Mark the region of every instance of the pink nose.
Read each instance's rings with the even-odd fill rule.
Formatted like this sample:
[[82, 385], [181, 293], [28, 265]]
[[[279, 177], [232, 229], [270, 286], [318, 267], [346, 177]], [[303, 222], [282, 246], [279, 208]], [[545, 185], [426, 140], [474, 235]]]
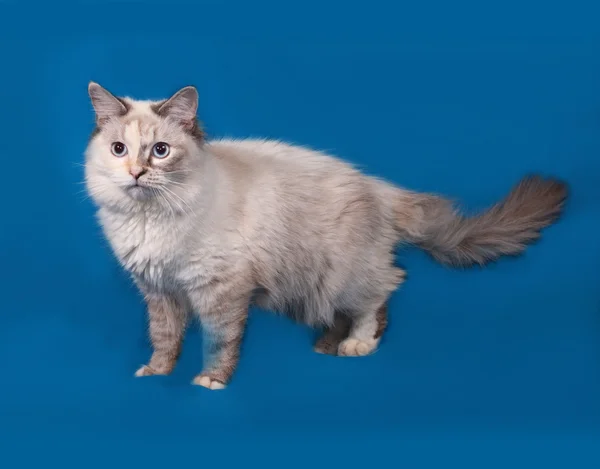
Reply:
[[135, 168], [130, 168], [129, 172], [132, 176], [133, 178], [137, 180], [138, 178], [146, 172], [146, 169], [137, 167]]

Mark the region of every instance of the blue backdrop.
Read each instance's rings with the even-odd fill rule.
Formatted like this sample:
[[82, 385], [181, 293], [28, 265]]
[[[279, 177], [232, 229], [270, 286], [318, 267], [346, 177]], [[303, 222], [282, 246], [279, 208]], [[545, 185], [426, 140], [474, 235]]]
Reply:
[[[257, 463], [282, 467], [387, 463], [388, 467], [600, 467], [600, 449], [600, 7], [597, 1], [369, 1], [211, 1], [182, 5], [139, 2], [60, 6], [0, 5], [2, 180], [0, 312], [0, 466], [13, 468], [61, 461], [69, 467], [143, 466], [196, 467]], [[364, 359], [342, 359], [313, 354], [311, 331], [280, 318], [253, 311], [238, 372], [227, 391], [215, 393], [188, 384], [201, 365], [201, 345], [198, 331], [191, 331], [179, 366], [171, 377], [133, 379], [133, 371], [149, 357], [143, 302], [115, 261], [94, 219], [93, 206], [82, 191], [82, 155], [94, 121], [86, 85], [93, 79], [119, 95], [162, 99], [183, 85], [196, 84], [201, 95], [200, 114], [211, 136], [263, 136], [283, 139], [331, 151], [376, 174], [413, 189], [440, 192], [459, 199], [474, 210], [496, 201], [525, 173], [537, 171], [567, 179], [573, 192], [564, 218], [519, 260], [504, 260], [484, 270], [454, 271], [440, 267], [418, 250], [401, 251], [398, 261], [409, 270], [409, 281], [391, 300], [391, 324], [378, 354]]]

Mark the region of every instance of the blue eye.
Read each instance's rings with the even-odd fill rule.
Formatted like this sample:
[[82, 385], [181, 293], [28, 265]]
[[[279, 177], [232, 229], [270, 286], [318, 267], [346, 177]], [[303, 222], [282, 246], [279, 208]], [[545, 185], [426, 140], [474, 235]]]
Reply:
[[168, 156], [170, 152], [170, 147], [167, 143], [161, 142], [157, 142], [154, 146], [152, 150], [152, 155], [157, 158], [164, 158]]
[[114, 156], [118, 157], [122, 157], [126, 155], [127, 153], [127, 149], [126, 145], [121, 142], [114, 142], [111, 147], [111, 150]]

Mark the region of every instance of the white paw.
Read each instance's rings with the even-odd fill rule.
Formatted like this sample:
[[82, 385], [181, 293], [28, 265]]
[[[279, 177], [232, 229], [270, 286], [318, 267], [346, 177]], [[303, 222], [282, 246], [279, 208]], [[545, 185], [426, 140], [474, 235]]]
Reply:
[[341, 356], [364, 356], [373, 353], [376, 349], [379, 341], [376, 339], [371, 339], [367, 341], [362, 341], [358, 339], [354, 338], [348, 338], [340, 343], [338, 350], [338, 354]]
[[218, 390], [225, 389], [226, 385], [216, 380], [211, 379], [209, 376], [204, 375], [200, 375], [193, 380], [193, 384], [205, 387], [205, 388], [213, 390]]

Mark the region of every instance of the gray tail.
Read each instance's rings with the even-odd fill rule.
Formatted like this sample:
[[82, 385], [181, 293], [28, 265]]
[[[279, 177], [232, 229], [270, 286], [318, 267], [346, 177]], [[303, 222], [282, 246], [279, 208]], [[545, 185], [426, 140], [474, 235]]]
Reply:
[[568, 188], [565, 183], [552, 179], [545, 179], [539, 176], [530, 176], [521, 180], [503, 200], [477, 216], [469, 217], [460, 214], [449, 201], [437, 196], [400, 191], [395, 203], [397, 228], [405, 238], [429, 252], [436, 260], [446, 265], [457, 266], [483, 265], [502, 256], [512, 256], [520, 254], [531, 243], [540, 237], [540, 231], [557, 220], [561, 213], [568, 194]]

